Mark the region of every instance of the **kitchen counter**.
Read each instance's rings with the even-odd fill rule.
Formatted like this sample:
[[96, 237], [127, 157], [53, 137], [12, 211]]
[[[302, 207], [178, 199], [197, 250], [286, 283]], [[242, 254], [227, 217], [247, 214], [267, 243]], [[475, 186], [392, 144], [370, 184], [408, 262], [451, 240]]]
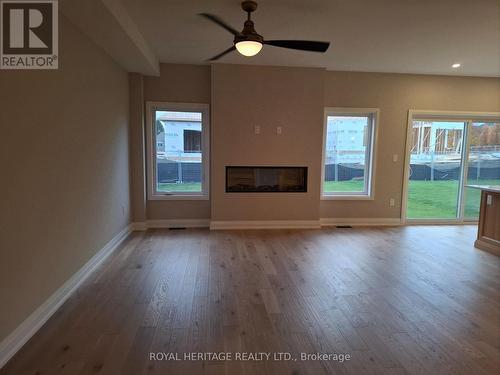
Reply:
[[478, 185], [473, 184], [469, 185], [466, 185], [466, 187], [471, 188], [479, 189], [485, 191], [496, 193], [500, 193], [500, 185]]

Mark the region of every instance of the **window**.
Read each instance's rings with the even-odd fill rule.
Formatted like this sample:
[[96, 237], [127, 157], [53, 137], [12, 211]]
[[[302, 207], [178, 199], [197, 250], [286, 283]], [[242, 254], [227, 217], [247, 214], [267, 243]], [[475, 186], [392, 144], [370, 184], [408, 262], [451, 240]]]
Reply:
[[184, 129], [184, 135], [183, 133], [184, 141], [184, 152], [187, 153], [197, 153], [201, 152], [201, 131], [197, 130], [192, 130]]
[[149, 163], [148, 174], [148, 199], [208, 199], [209, 134], [208, 111], [208, 105], [204, 104], [178, 103], [147, 103], [147, 128]]
[[378, 109], [329, 108], [325, 109], [324, 128], [323, 165], [322, 192], [322, 199], [371, 199], [373, 195], [372, 182], [373, 158]]

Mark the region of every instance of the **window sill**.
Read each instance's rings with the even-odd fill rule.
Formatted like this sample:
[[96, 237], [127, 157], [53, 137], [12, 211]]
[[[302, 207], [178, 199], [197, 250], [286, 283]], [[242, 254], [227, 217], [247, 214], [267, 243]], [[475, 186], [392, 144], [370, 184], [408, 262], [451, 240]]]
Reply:
[[209, 200], [209, 196], [208, 195], [198, 194], [200, 195], [192, 194], [156, 194], [151, 196], [150, 197], [149, 195], [148, 200], [152, 201], [161, 200], [182, 200], [186, 201], [193, 200]]
[[320, 200], [374, 200], [374, 197], [370, 195], [322, 195]]

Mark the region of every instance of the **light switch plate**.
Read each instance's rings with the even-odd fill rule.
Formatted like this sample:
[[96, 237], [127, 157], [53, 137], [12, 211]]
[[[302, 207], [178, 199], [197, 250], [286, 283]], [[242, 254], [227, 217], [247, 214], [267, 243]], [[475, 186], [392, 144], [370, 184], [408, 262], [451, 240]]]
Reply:
[[255, 127], [254, 125], [254, 131], [256, 135], [260, 134], [261, 130], [260, 126], [256, 125]]
[[488, 194], [487, 197], [486, 201], [487, 205], [490, 205], [488, 206], [492, 205], [492, 195]]
[[393, 154], [393, 158], [392, 156], [393, 162], [397, 162], [398, 160], [398, 154]]
[[282, 133], [282, 128], [283, 127], [280, 126], [276, 127], [276, 133], [277, 135], [281, 135]]

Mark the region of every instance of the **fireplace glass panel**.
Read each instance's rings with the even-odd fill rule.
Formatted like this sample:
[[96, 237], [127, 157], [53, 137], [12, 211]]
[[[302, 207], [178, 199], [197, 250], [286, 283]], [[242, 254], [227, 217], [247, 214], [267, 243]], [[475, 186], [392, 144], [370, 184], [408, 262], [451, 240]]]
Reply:
[[307, 167], [280, 167], [226, 166], [226, 192], [307, 192]]

